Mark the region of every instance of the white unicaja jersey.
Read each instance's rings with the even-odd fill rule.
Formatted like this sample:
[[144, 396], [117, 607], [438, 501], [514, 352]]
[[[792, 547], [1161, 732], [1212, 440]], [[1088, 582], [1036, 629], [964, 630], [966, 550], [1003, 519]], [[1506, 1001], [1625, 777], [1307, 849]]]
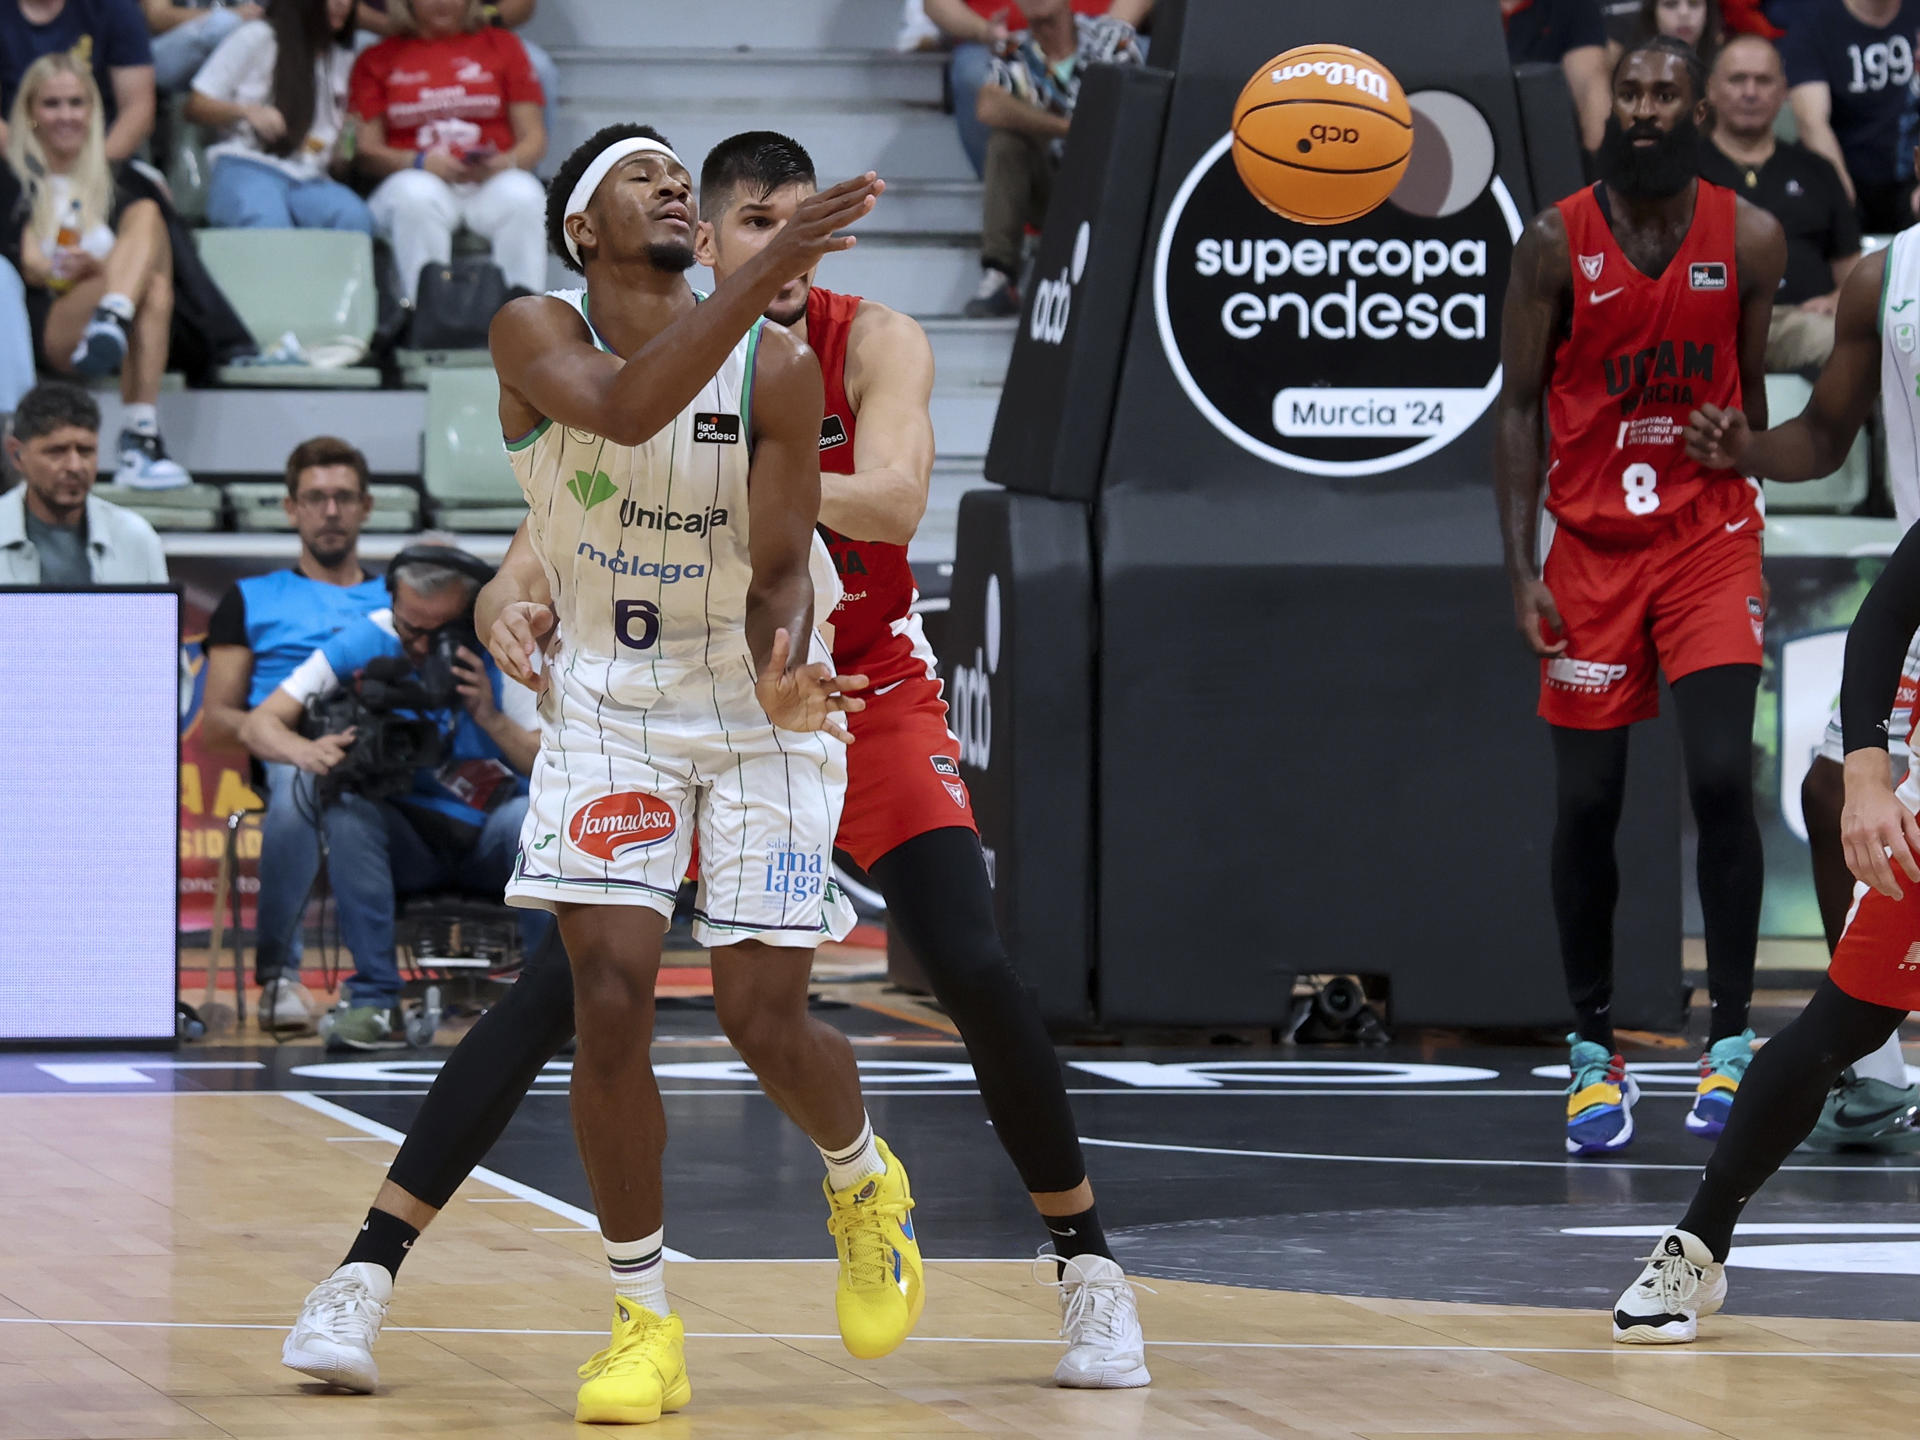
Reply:
[[[758, 320], [698, 395], [667, 427], [639, 446], [624, 446], [549, 419], [507, 446], [511, 464], [530, 505], [529, 536], [548, 573], [558, 620], [559, 646], [550, 659], [557, 675], [585, 683], [616, 704], [645, 707], [690, 676], [714, 674], [751, 664], [744, 631], [747, 592], [752, 576], [748, 537], [748, 494], [753, 368], [764, 322]], [[592, 328], [587, 293], [573, 289], [553, 294], [580, 312]]]
[[1894, 235], [1886, 254], [1879, 318], [1882, 355], [1882, 397], [1885, 422], [1889, 488], [1903, 531], [1920, 520], [1920, 339], [1920, 229], [1909, 229]]

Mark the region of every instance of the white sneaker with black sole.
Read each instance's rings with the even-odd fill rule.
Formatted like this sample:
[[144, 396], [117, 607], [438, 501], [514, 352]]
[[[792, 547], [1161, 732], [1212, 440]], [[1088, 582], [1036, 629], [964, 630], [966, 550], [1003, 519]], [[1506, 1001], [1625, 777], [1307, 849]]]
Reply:
[[343, 1266], [309, 1293], [294, 1327], [283, 1344], [282, 1364], [319, 1381], [359, 1393], [372, 1393], [378, 1385], [378, 1370], [371, 1353], [391, 1299], [394, 1277], [381, 1265], [363, 1262]]
[[1674, 1228], [1661, 1236], [1638, 1279], [1619, 1297], [1613, 1312], [1613, 1340], [1629, 1344], [1677, 1344], [1695, 1340], [1698, 1320], [1718, 1312], [1724, 1303], [1727, 1289], [1723, 1263], [1715, 1262], [1703, 1241], [1688, 1232]]
[[259, 1018], [261, 1029], [278, 1032], [311, 1032], [315, 1027], [316, 1012], [309, 991], [297, 981], [277, 979], [268, 982], [262, 991]]
[[1042, 1281], [1060, 1290], [1062, 1320], [1060, 1330], [1069, 1347], [1054, 1371], [1055, 1384], [1067, 1388], [1138, 1388], [1151, 1383], [1144, 1355], [1144, 1342], [1132, 1283], [1115, 1260], [1089, 1254], [1061, 1260], [1043, 1251], [1035, 1265], [1061, 1266], [1060, 1279]]

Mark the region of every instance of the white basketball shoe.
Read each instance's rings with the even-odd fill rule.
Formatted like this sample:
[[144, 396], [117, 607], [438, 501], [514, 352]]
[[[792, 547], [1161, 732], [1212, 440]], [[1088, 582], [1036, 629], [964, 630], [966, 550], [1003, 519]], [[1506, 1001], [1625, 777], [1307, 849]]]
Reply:
[[393, 1276], [381, 1265], [363, 1262], [344, 1265], [309, 1293], [294, 1327], [283, 1345], [283, 1364], [312, 1378], [358, 1393], [373, 1393], [378, 1383], [378, 1370], [371, 1353], [392, 1298]]
[[1723, 1306], [1727, 1290], [1723, 1263], [1715, 1262], [1706, 1244], [1687, 1231], [1672, 1229], [1661, 1236], [1638, 1279], [1618, 1299], [1613, 1314], [1613, 1339], [1620, 1344], [1674, 1344], [1692, 1342], [1697, 1337], [1697, 1320], [1715, 1313]]
[[1042, 1281], [1060, 1291], [1062, 1321], [1059, 1331], [1070, 1347], [1055, 1368], [1055, 1384], [1068, 1388], [1134, 1388], [1149, 1385], [1151, 1377], [1145, 1362], [1144, 1341], [1132, 1284], [1116, 1261], [1101, 1256], [1085, 1255], [1061, 1260], [1043, 1251], [1035, 1265], [1061, 1266], [1060, 1279]]

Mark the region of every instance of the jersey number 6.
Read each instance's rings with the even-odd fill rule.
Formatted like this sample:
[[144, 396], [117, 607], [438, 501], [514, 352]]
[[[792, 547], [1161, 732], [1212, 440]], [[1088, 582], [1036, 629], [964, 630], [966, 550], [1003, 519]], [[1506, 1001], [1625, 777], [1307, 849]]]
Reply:
[[1626, 509], [1634, 516], [1650, 515], [1659, 508], [1660, 500], [1657, 490], [1659, 474], [1652, 465], [1642, 462], [1627, 466], [1622, 477]]
[[614, 627], [617, 638], [625, 646], [638, 650], [652, 649], [658, 638], [660, 626], [660, 607], [653, 601], [626, 599], [616, 601], [614, 607]]

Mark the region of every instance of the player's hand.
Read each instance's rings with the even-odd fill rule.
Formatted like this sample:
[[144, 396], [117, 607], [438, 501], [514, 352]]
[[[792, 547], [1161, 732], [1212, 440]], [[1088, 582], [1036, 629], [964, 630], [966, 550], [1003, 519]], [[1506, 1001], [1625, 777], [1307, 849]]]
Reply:
[[1889, 782], [1886, 752], [1875, 749], [1853, 751], [1846, 759], [1846, 796], [1841, 823], [1845, 859], [1853, 875], [1893, 901], [1904, 898], [1895, 866], [1914, 884], [1920, 884], [1920, 822], [1898, 798]]
[[295, 762], [300, 770], [317, 776], [326, 774], [343, 760], [357, 733], [357, 729], [350, 729], [343, 732], [321, 736], [309, 742]]
[[484, 728], [487, 723], [497, 712], [491, 680], [479, 656], [463, 646], [455, 652], [452, 667], [456, 682], [456, 690], [471, 718]]
[[824, 731], [849, 744], [853, 737], [836, 715], [865, 709], [866, 701], [851, 693], [866, 689], [869, 682], [865, 675], [837, 676], [826, 664], [816, 663], [789, 670], [791, 643], [787, 629], [777, 629], [769, 659], [756, 683], [756, 693], [771, 722], [778, 728], [798, 732]]
[[491, 628], [487, 639], [488, 649], [502, 672], [537, 694], [545, 690], [548, 672], [544, 665], [535, 668], [534, 659], [536, 653], [544, 654], [554, 635], [557, 618], [552, 605], [520, 600], [505, 606]]
[[818, 192], [800, 204], [776, 237], [760, 252], [764, 262], [776, 272], [783, 284], [808, 273], [826, 255], [853, 248], [855, 237], [835, 233], [867, 215], [887, 185], [870, 171]]
[[1687, 453], [1697, 462], [1713, 469], [1738, 469], [1752, 435], [1745, 413], [1737, 408], [1724, 409], [1708, 403], [1692, 413], [1685, 432]]
[[1550, 590], [1541, 579], [1526, 579], [1514, 586], [1514, 598], [1517, 623], [1523, 636], [1536, 654], [1543, 656], [1558, 656], [1567, 650], [1566, 629]]

